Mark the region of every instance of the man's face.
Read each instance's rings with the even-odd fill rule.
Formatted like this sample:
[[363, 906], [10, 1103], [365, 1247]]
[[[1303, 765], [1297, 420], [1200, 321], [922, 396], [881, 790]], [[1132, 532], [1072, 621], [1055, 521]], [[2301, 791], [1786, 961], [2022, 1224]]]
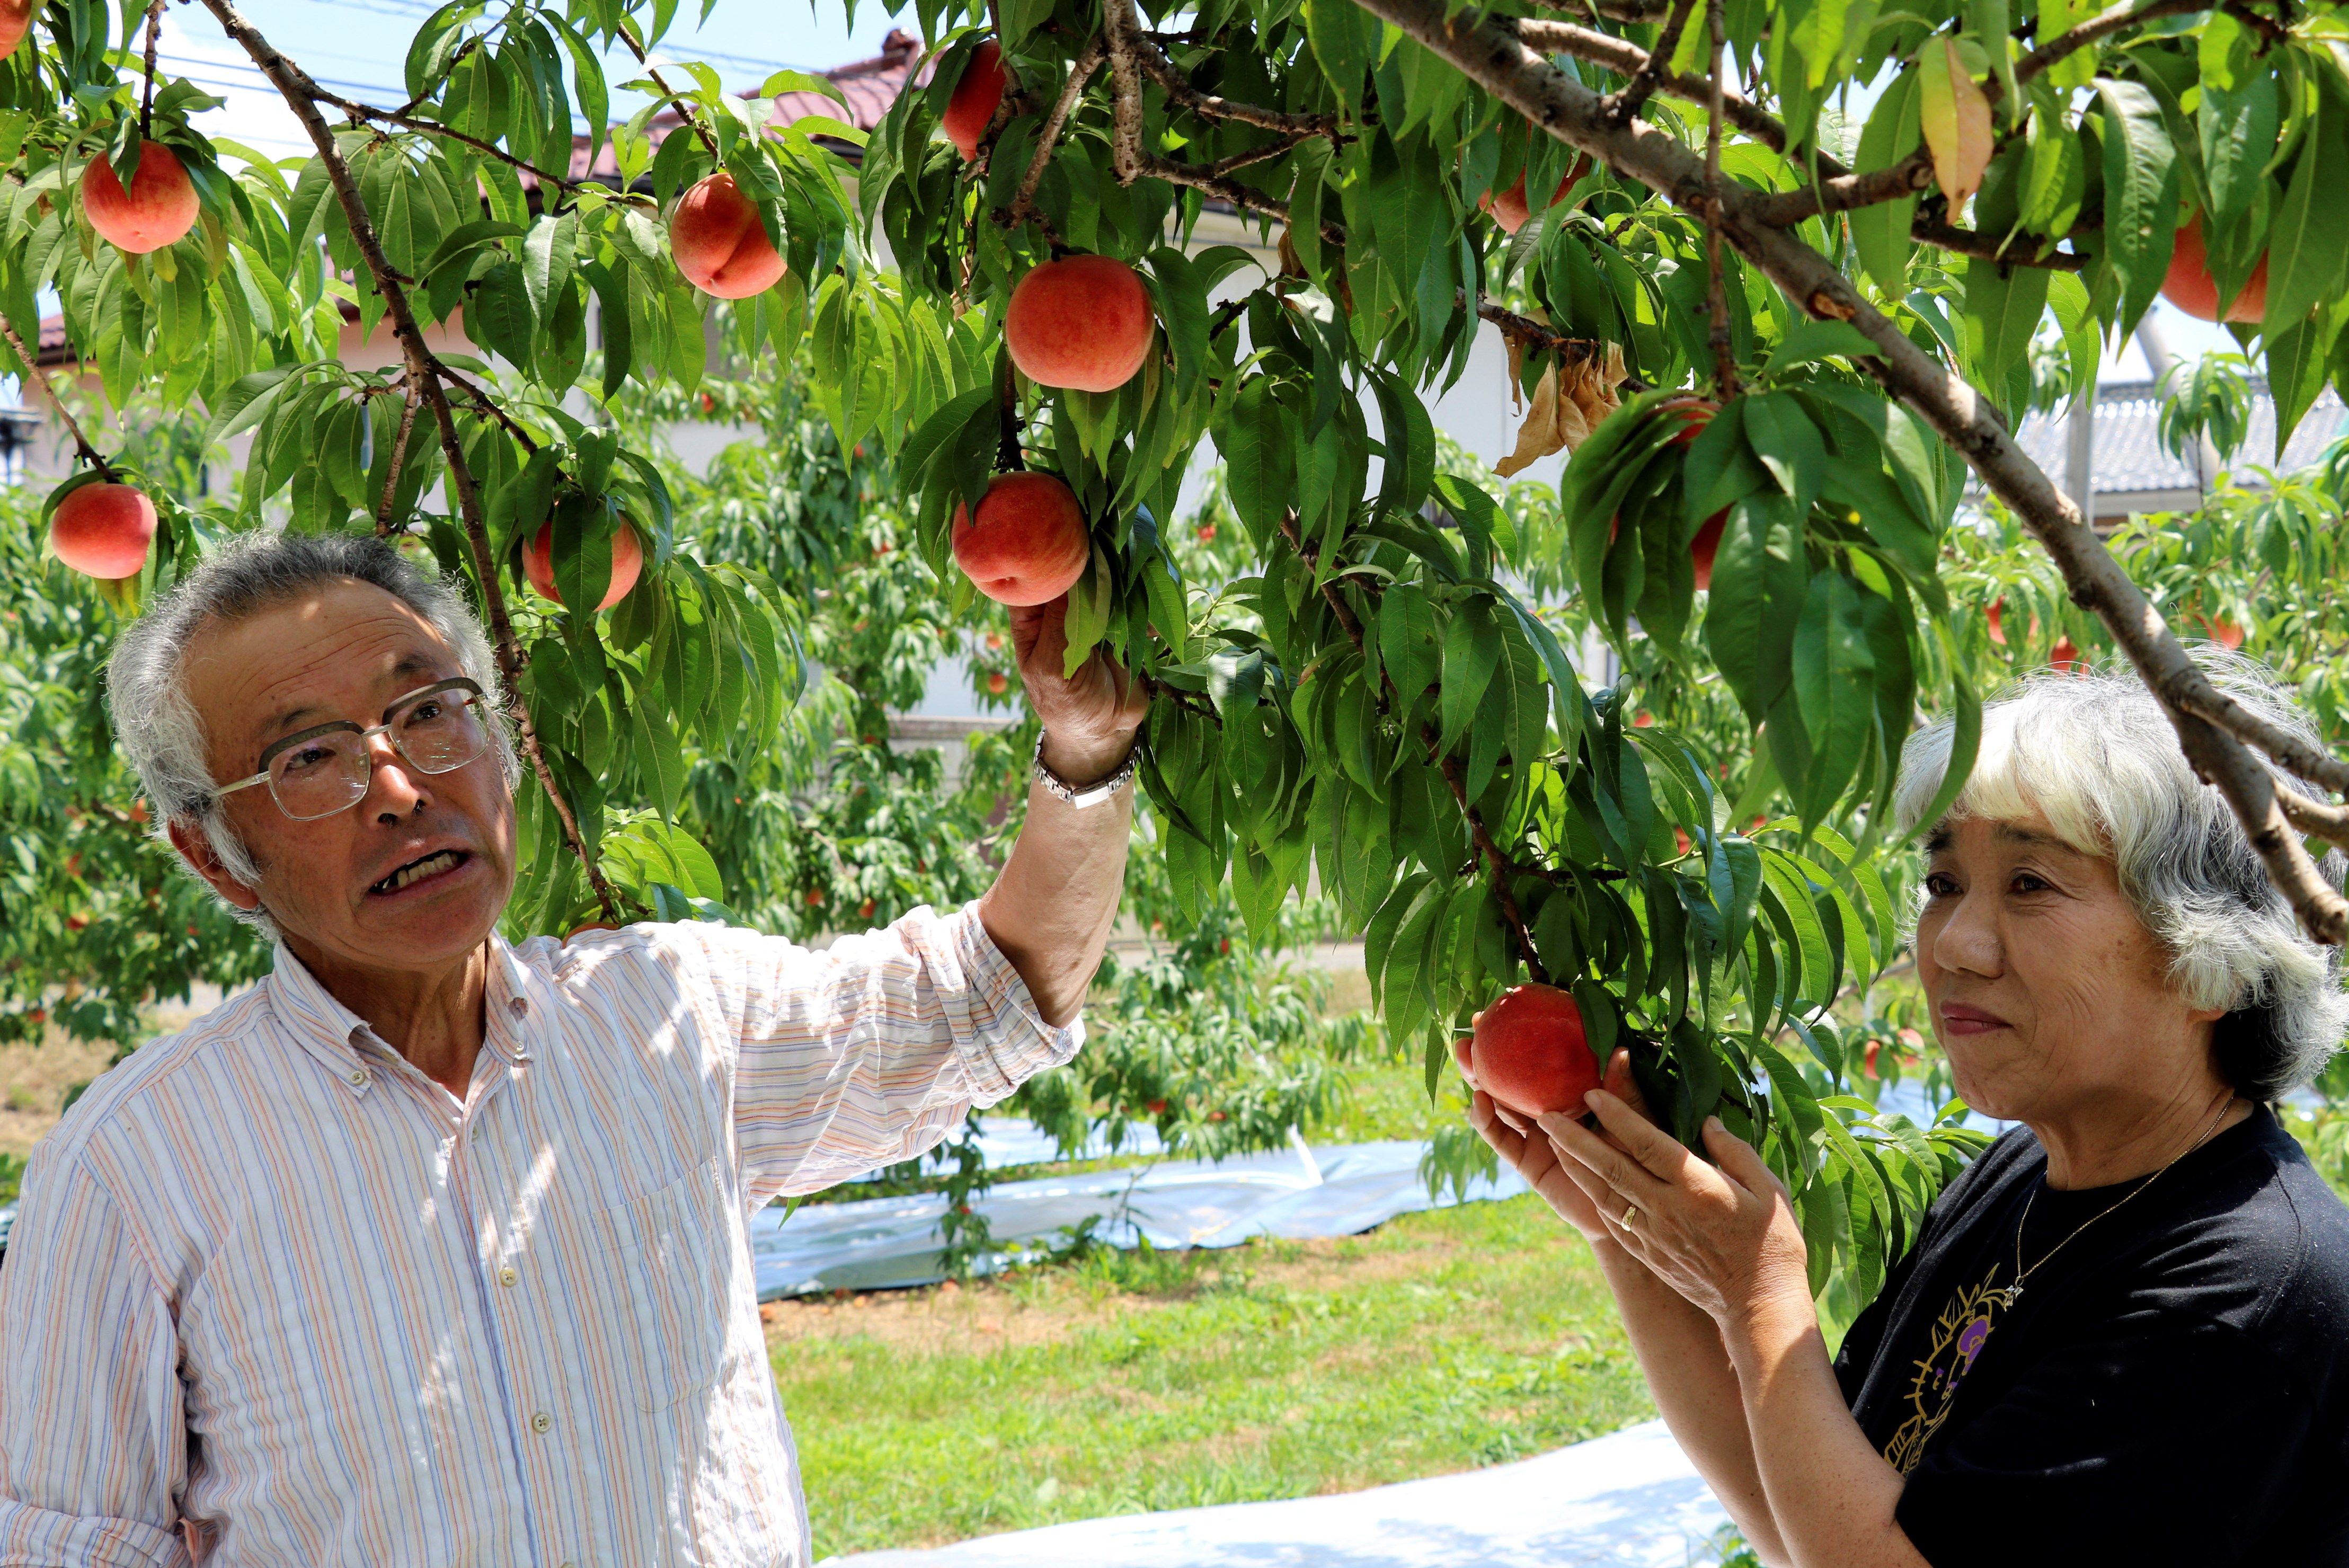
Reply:
[[[201, 836], [174, 828], [174, 840], [218, 890], [242, 908], [265, 907], [297, 955], [314, 967], [372, 970], [437, 970], [471, 953], [483, 940], [509, 899], [514, 874], [512, 802], [493, 747], [453, 772], [429, 775], [398, 755], [386, 734], [369, 742], [373, 768], [366, 795], [352, 807], [307, 822], [288, 817], [264, 784], [227, 796], [227, 815], [262, 869], [257, 888], [235, 882], [213, 862]], [[184, 666], [188, 692], [202, 722], [213, 780], [231, 784], [259, 772], [261, 754], [274, 741], [336, 720], [373, 729], [395, 699], [462, 672], [453, 650], [413, 608], [375, 586], [347, 580], [316, 588], [232, 625], [207, 628], [191, 643]], [[396, 888], [387, 882], [401, 869], [446, 853], [453, 865]]]

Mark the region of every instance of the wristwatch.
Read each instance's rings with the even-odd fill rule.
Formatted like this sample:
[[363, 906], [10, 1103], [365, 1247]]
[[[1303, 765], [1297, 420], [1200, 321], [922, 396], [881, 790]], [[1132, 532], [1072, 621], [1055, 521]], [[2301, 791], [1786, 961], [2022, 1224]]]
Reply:
[[1055, 774], [1041, 759], [1047, 735], [1040, 729], [1031, 763], [1032, 780], [1054, 797], [1080, 809], [1109, 800], [1130, 783], [1135, 772], [1138, 742], [1117, 768], [1102, 779], [1083, 786], [1073, 785]]

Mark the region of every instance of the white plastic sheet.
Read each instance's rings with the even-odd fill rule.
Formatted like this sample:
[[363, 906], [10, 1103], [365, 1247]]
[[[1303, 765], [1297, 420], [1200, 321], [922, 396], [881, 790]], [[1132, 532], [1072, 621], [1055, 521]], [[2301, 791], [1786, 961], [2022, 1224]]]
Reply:
[[[1128, 1249], [1145, 1238], [1156, 1248], [1230, 1247], [1257, 1235], [1303, 1238], [1359, 1234], [1398, 1216], [1458, 1201], [1448, 1190], [1441, 1205], [1430, 1198], [1419, 1171], [1424, 1143], [1388, 1142], [1310, 1150], [1300, 1139], [1288, 1152], [1206, 1161], [1168, 1161], [1133, 1169], [1043, 1178], [999, 1185], [975, 1203], [1001, 1247], [1047, 1247], [1061, 1233], [1094, 1217], [1099, 1240]], [[771, 1206], [753, 1219], [751, 1235], [760, 1300], [829, 1292], [904, 1287], [938, 1281], [943, 1195], [916, 1196], [803, 1205], [785, 1221], [785, 1208]], [[1513, 1171], [1471, 1185], [1470, 1200], [1496, 1199], [1526, 1190]]]
[[[833, 1568], [1676, 1568], [1708, 1560], [1701, 1548], [1726, 1516], [1661, 1422], [1651, 1422], [1527, 1460], [1348, 1494], [1130, 1515], [989, 1536], [929, 1551], [887, 1551], [824, 1560]], [[809, 1500], [820, 1520], [823, 1499]]]

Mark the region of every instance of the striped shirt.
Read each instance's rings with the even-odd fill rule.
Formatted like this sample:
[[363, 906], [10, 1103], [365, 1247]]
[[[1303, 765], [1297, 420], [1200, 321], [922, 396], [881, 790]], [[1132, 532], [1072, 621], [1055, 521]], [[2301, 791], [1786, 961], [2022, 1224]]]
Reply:
[[926, 909], [819, 953], [743, 929], [690, 923], [492, 946], [484, 1043], [462, 1103], [400, 1057], [281, 947], [273, 976], [181, 1033], [151, 1042], [97, 1084], [35, 1153], [0, 1281], [0, 1568], [212, 1563], [505, 1568], [803, 1564], [809, 1538], [795, 1453], [768, 1366], [754, 1296], [748, 1217], [780, 1194], [810, 1191], [935, 1146], [960, 1119], [1077, 1051], [1082, 1026], [1049, 1027], [971, 908], [944, 918]]

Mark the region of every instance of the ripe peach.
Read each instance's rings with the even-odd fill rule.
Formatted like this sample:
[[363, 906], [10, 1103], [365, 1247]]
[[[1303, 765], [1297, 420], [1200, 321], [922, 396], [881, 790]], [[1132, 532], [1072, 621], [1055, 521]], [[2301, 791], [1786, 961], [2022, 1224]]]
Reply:
[[[1478, 200], [1480, 208], [1489, 213], [1505, 234], [1515, 235], [1531, 217], [1525, 177], [1522, 171], [1511, 187], [1497, 195], [1488, 192]], [[1578, 166], [1562, 178], [1549, 203], [1552, 207], [1564, 199], [1578, 174]]]
[[966, 162], [977, 160], [978, 142], [1001, 100], [1008, 81], [999, 42], [989, 38], [972, 52], [941, 119], [941, 126]]
[[[2184, 312], [2204, 321], [2218, 321], [2219, 289], [2207, 265], [2207, 254], [2200, 225], [2200, 213], [2196, 213], [2176, 234], [2172, 259], [2160, 291], [2164, 296]], [[2237, 323], [2258, 323], [2264, 316], [2268, 282], [2268, 257], [2263, 254], [2237, 297], [2228, 306], [2225, 320]]]
[[1526, 984], [1512, 988], [1480, 1013], [1469, 1048], [1469, 1066], [1478, 1086], [1505, 1106], [1528, 1116], [1555, 1111], [1578, 1118], [1587, 1112], [1585, 1095], [1601, 1085], [1600, 1064], [1588, 1047], [1579, 1007], [1568, 992], [1547, 985]]
[[158, 524], [157, 512], [150, 499], [132, 485], [100, 481], [78, 487], [58, 504], [51, 524], [51, 545], [59, 559], [73, 569], [97, 578], [118, 579], [135, 576], [144, 567]]
[[2085, 673], [2087, 666], [2085, 657], [2066, 634], [2060, 637], [2050, 650], [2049, 664], [2060, 673]]
[[1151, 351], [1154, 319], [1146, 288], [1131, 265], [1106, 255], [1081, 254], [1043, 264], [1029, 272], [1013, 290], [1005, 315], [1005, 343], [1018, 369], [1040, 385], [1098, 392], [1112, 391], [1133, 377]]
[[2006, 640], [2002, 628], [2002, 615], [2003, 598], [2000, 597], [1989, 607], [1985, 615], [1990, 642], [1999, 646], [2005, 646]]
[[[614, 606], [632, 589], [640, 576], [643, 559], [642, 546], [632, 527], [624, 524], [612, 536], [612, 557], [609, 587], [596, 607], [599, 611]], [[563, 602], [555, 585], [552, 551], [552, 522], [543, 524], [523, 552], [524, 572], [532, 587], [542, 597], [558, 604]]]
[[0, 60], [8, 57], [28, 32], [35, 9], [36, 0], [0, 0]]
[[957, 561], [982, 594], [1004, 605], [1027, 606], [1047, 603], [1066, 592], [1081, 577], [1092, 551], [1084, 516], [1070, 487], [1050, 474], [1029, 472], [998, 475], [991, 483], [974, 520], [967, 505], [957, 505], [952, 527], [952, 549]]
[[199, 201], [191, 179], [174, 153], [159, 142], [145, 140], [129, 192], [126, 192], [109, 161], [103, 156], [92, 158], [85, 168], [81, 189], [85, 212], [97, 234], [128, 253], [148, 254], [174, 243], [192, 228], [199, 214]]
[[783, 276], [786, 264], [767, 236], [756, 205], [742, 193], [730, 174], [721, 171], [706, 176], [680, 198], [668, 223], [673, 256], [681, 274], [696, 287], [717, 297], [740, 300], [763, 293]]
[[1725, 507], [1707, 519], [1692, 540], [1691, 550], [1696, 587], [1699, 590], [1709, 590], [1717, 553], [1725, 527], [1728, 513]]
[[992, 671], [987, 676], [987, 687], [989, 693], [998, 696], [1002, 696], [1008, 691], [1009, 684], [1007, 676], [1002, 671]]

